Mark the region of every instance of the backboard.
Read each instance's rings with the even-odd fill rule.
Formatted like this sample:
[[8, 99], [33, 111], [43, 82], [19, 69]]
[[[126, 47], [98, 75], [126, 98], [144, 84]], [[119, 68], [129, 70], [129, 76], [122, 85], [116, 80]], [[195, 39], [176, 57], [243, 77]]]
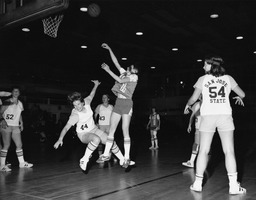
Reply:
[[68, 8], [69, 2], [69, 0], [0, 0], [0, 29], [2, 29], [15, 26], [16, 25], [22, 24], [39, 19], [43, 18], [55, 13], [60, 12]]

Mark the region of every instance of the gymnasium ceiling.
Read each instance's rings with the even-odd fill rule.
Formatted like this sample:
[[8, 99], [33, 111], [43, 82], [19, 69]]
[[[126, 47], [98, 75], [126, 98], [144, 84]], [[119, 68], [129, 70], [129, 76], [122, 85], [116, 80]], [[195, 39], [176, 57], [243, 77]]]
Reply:
[[[238, 70], [250, 70], [248, 76], [255, 78], [255, 72], [256, 54], [252, 53], [256, 50], [256, 1], [250, 0], [143, 0], [100, 0], [96, 1], [80, 0], [71, 0], [68, 9], [64, 11], [64, 18], [60, 25], [57, 38], [52, 38], [44, 34], [42, 22], [38, 19], [31, 22], [10, 28], [1, 33], [1, 70], [4, 75], [4, 79], [42, 82], [60, 82], [81, 83], [85, 80], [98, 79], [112, 81], [109, 77], [100, 67], [101, 63], [105, 62], [113, 66], [107, 51], [101, 48], [101, 43], [106, 42], [111, 46], [121, 64], [125, 67], [135, 62], [140, 66], [142, 74], [168, 76], [179, 72], [202, 73], [203, 63], [196, 61], [208, 54], [217, 54], [223, 56], [227, 64]], [[87, 6], [92, 3], [96, 3], [100, 8], [100, 14], [96, 17], [92, 17], [86, 13], [79, 10], [80, 6]], [[29, 27], [31, 32], [22, 32], [21, 27]], [[211, 19], [210, 14], [219, 14], [218, 18]], [[143, 36], [137, 36], [135, 31], [143, 31]], [[236, 36], [243, 36], [244, 40], [237, 40]], [[87, 49], [81, 49], [80, 45], [87, 45]], [[178, 51], [172, 51], [172, 48], [178, 48]], [[126, 57], [126, 62], [120, 59]], [[156, 67], [153, 71], [152, 66]]]

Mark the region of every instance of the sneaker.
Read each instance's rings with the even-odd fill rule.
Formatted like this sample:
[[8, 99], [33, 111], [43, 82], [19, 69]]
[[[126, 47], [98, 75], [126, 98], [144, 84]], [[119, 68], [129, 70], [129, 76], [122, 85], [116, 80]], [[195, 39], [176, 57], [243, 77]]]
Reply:
[[33, 167], [33, 164], [26, 162], [22, 162], [24, 163], [20, 163], [19, 166], [21, 168], [29, 168]]
[[10, 172], [12, 170], [6, 165], [0, 167], [0, 171], [5, 172]]
[[187, 167], [194, 168], [194, 164], [189, 160], [190, 161], [184, 162], [183, 161], [182, 165]]
[[151, 150], [153, 150], [155, 148], [152, 146], [148, 148]]
[[190, 187], [190, 190], [198, 192], [202, 192], [202, 186], [194, 184], [193, 183]]
[[123, 164], [122, 167], [127, 168], [130, 164], [130, 159], [125, 159]]
[[89, 160], [86, 160], [80, 159], [80, 168], [84, 171], [86, 171], [87, 165], [87, 164]]
[[235, 195], [238, 194], [245, 194], [246, 193], [246, 189], [241, 187], [239, 182], [238, 181], [236, 185], [232, 187], [230, 186], [229, 190], [229, 194]]
[[107, 156], [101, 155], [97, 160], [96, 162], [99, 163], [104, 163], [105, 161], [109, 161], [110, 160], [110, 156]]
[[160, 148], [158, 146], [154, 148], [155, 150]]
[[[131, 166], [135, 165], [135, 162], [131, 160], [129, 160], [129, 166]], [[123, 167], [125, 163], [125, 160], [121, 161], [118, 163]], [[127, 167], [128, 167], [128, 166], [127, 165]]]

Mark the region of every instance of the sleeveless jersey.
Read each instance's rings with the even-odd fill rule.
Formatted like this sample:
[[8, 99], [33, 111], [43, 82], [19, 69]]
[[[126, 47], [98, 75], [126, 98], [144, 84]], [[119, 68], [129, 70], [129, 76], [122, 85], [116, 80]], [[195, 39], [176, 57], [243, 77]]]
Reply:
[[115, 84], [111, 89], [114, 94], [119, 98], [128, 99], [132, 99], [133, 94], [137, 85], [138, 77], [136, 74], [133, 74], [127, 75], [125, 70], [122, 67], [120, 70], [120, 78], [122, 79], [128, 77], [130, 80], [130, 82], [124, 83], [115, 82]]
[[21, 114], [22, 111], [24, 110], [22, 102], [18, 100], [18, 104], [15, 104], [15, 103], [8, 106], [6, 110], [4, 111], [3, 116], [9, 127], [10, 126], [19, 126], [19, 121]]
[[110, 125], [110, 119], [113, 108], [113, 106], [109, 104], [106, 108], [102, 103], [100, 106], [99, 104], [99, 111], [98, 109], [99, 117], [99, 122], [98, 120], [99, 125]]
[[151, 114], [149, 118], [150, 120], [150, 128], [157, 128], [159, 125], [159, 118], [160, 120], [159, 114], [155, 113], [153, 114]]
[[[76, 127], [76, 131], [78, 134], [81, 133], [87, 133], [91, 131], [91, 130], [95, 128], [95, 125], [93, 117], [93, 112], [91, 108], [90, 103], [88, 103], [85, 99], [85, 104], [84, 106], [85, 110], [81, 112], [80, 112], [75, 109], [73, 109], [71, 114], [67, 123], [71, 124], [72, 125], [77, 125]], [[90, 99], [89, 102], [91, 101]]]
[[230, 105], [229, 96], [230, 93], [232, 89], [233, 89], [238, 85], [232, 77], [228, 75], [224, 75], [220, 77], [216, 77], [212, 75], [207, 74], [199, 78], [198, 80], [194, 86], [202, 90], [203, 101], [200, 110], [200, 114], [203, 115], [209, 115], [228, 114], [228, 115], [232, 114], [232, 109]]

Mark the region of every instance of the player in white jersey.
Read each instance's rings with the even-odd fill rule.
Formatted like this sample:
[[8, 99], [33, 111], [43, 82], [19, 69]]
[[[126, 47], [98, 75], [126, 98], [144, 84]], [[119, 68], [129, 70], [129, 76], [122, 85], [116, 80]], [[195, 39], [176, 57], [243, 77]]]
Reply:
[[[96, 120], [98, 116], [98, 123], [99, 129], [103, 131], [108, 134], [109, 133], [110, 125], [110, 118], [112, 113], [113, 107], [110, 103], [109, 105], [109, 96], [107, 94], [103, 94], [102, 97], [102, 104], [100, 104], [96, 107], [94, 115], [94, 117]], [[101, 143], [98, 147], [99, 155], [101, 155], [103, 149]]]
[[[74, 107], [72, 111], [68, 121], [62, 130], [59, 137], [58, 141], [53, 145], [56, 150], [58, 147], [63, 145], [63, 139], [68, 131], [72, 126], [76, 125], [76, 131], [78, 137], [82, 143], [88, 144], [84, 156], [80, 160], [80, 166], [83, 171], [86, 171], [89, 159], [96, 148], [98, 147], [99, 143], [105, 144], [107, 138], [107, 134], [101, 130], [95, 125], [93, 117], [93, 112], [90, 105], [93, 98], [94, 98], [96, 90], [100, 83], [98, 80], [92, 80], [94, 86], [89, 96], [83, 99], [81, 93], [75, 92], [68, 96], [70, 102]], [[116, 155], [120, 161], [120, 165], [123, 165], [124, 161], [124, 158], [121, 152], [115, 142], [111, 147], [112, 153]]]
[[149, 117], [149, 120], [147, 125], [147, 129], [150, 129], [151, 141], [151, 147], [148, 148], [150, 149], [158, 149], [159, 147], [158, 142], [157, 133], [160, 129], [160, 123], [161, 125], [160, 119], [160, 115], [156, 112], [156, 108], [153, 107], [151, 110], [152, 110], [152, 112]]
[[2, 117], [3, 117], [7, 125], [8, 126], [2, 126], [0, 129], [2, 135], [3, 143], [3, 147], [1, 151], [0, 160], [1, 158], [1, 163], [0, 170], [3, 171], [11, 171], [11, 170], [6, 163], [6, 159], [9, 148], [11, 144], [11, 140], [12, 138], [16, 146], [16, 154], [18, 158], [20, 168], [29, 168], [33, 166], [33, 164], [29, 163], [24, 160], [22, 145], [21, 133], [23, 130], [23, 122], [21, 113], [24, 110], [22, 102], [18, 99], [20, 95], [20, 89], [17, 87], [13, 87], [12, 92], [12, 97], [6, 100], [7, 101], [9, 105], [3, 105], [0, 112]]
[[199, 78], [194, 87], [194, 92], [188, 101], [184, 111], [185, 115], [189, 113], [189, 108], [194, 104], [201, 94], [203, 101], [200, 109], [201, 121], [199, 129], [200, 133], [200, 146], [196, 166], [196, 174], [194, 183], [191, 185], [190, 189], [194, 191], [201, 192], [202, 190], [203, 175], [207, 165], [208, 159], [208, 155], [212, 141], [216, 128], [217, 128], [221, 141], [223, 151], [225, 155], [225, 164], [228, 175], [229, 183], [229, 194], [242, 194], [246, 193], [246, 189], [242, 188], [237, 181], [237, 168], [234, 149], [234, 129], [235, 129], [232, 116], [232, 110], [230, 105], [229, 96], [231, 91], [234, 91], [238, 96], [234, 97], [235, 103], [244, 106], [243, 100], [245, 94], [232, 77], [225, 74], [225, 70], [223, 67], [223, 59], [217, 56], [214, 57], [206, 58], [204, 63], [204, 67], [209, 73]]
[[[1, 91], [0, 92], [0, 97], [7, 97], [11, 95], [12, 93], [11, 92]], [[6, 127], [7, 125], [3, 117], [0, 116], [1, 117], [0, 120], [0, 129], [2, 127]], [[2, 137], [0, 132], [0, 152], [2, 148]], [[0, 98], [0, 108], [2, 104], [2, 101]], [[1, 158], [0, 160], [0, 166], [1, 164]]]
[[200, 141], [199, 140], [199, 127], [201, 119], [200, 112], [201, 100], [201, 94], [199, 98], [200, 101], [195, 102], [191, 109], [192, 113], [191, 113], [187, 130], [188, 133], [191, 133], [191, 126], [194, 120], [195, 120], [195, 129], [194, 142], [192, 146], [192, 151], [190, 159], [186, 162], [183, 162], [182, 165], [193, 168], [196, 157], [198, 153]]
[[138, 70], [133, 64], [125, 71], [120, 65], [116, 57], [111, 49], [107, 44], [103, 43], [102, 47], [108, 50], [110, 54], [112, 60], [117, 69], [119, 70], [120, 76], [117, 75], [112, 72], [107, 64], [103, 63], [102, 68], [116, 81], [114, 86], [113, 86], [112, 90], [117, 97], [113, 111], [111, 117], [110, 129], [109, 134], [104, 152], [104, 154], [99, 158], [97, 162], [103, 162], [109, 159], [109, 151], [114, 139], [114, 135], [119, 122], [122, 117], [122, 127], [124, 139], [125, 161], [124, 165], [129, 165], [130, 159], [130, 151], [131, 141], [129, 132], [130, 120], [131, 120], [133, 104], [132, 97], [137, 84], [138, 78]]

